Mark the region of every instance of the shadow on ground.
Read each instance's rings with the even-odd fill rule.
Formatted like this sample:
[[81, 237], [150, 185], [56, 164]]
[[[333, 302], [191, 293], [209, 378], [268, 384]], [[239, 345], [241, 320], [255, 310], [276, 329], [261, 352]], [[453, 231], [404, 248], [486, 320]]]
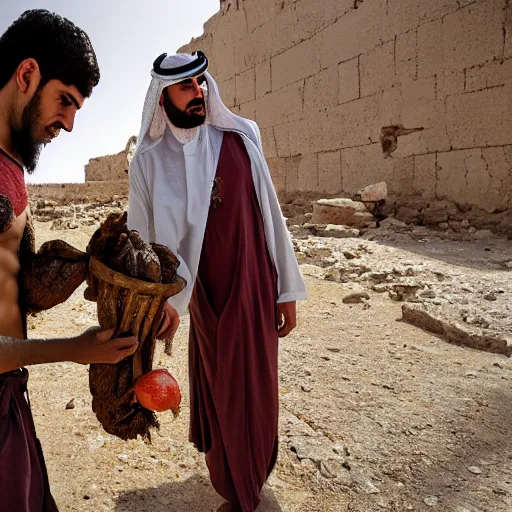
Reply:
[[414, 475], [416, 482], [417, 502], [418, 510], [428, 509], [422, 502], [422, 497], [430, 495], [439, 496], [439, 507], [443, 510], [451, 510], [465, 512], [477, 512], [481, 510], [510, 511], [512, 503], [512, 474], [509, 455], [512, 450], [512, 439], [509, 432], [512, 427], [512, 392], [509, 388], [490, 390], [479, 395], [478, 400], [480, 407], [467, 413], [461, 412], [452, 427], [453, 440], [445, 449], [444, 455], [432, 463], [430, 470], [418, 472]]
[[510, 270], [504, 263], [512, 259], [512, 241], [498, 236], [484, 240], [459, 240], [443, 239], [436, 231], [420, 236], [414, 236], [404, 233], [381, 234], [376, 230], [368, 233], [364, 238], [375, 241], [383, 245], [408, 251], [453, 265], [482, 270]]
[[[118, 497], [115, 512], [214, 512], [223, 504], [223, 500], [213, 489], [208, 479], [201, 476], [194, 476], [184, 481], [170, 483], [156, 487], [144, 488], [123, 493]], [[271, 489], [265, 488], [263, 492], [261, 505], [257, 508], [257, 512], [279, 512], [283, 511]]]

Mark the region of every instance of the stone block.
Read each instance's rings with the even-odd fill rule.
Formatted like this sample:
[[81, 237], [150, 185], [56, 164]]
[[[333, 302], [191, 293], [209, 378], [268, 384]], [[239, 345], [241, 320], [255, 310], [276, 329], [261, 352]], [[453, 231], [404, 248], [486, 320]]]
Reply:
[[423, 77], [416, 79], [405, 79], [402, 83], [402, 87], [403, 105], [404, 109], [410, 108], [413, 109], [423, 106], [436, 99], [436, 76], [430, 76], [428, 77]]
[[228, 108], [234, 107], [236, 103], [236, 82], [234, 77], [230, 79], [222, 82], [218, 82], [219, 90], [223, 101]]
[[273, 127], [273, 131], [275, 139], [276, 149], [278, 157], [287, 157], [291, 156], [290, 152], [289, 131], [289, 123], [284, 123]]
[[439, 71], [436, 76], [437, 84], [436, 86], [437, 98], [443, 100], [447, 97], [464, 93], [465, 89], [465, 71], [461, 68], [450, 68]]
[[305, 109], [314, 109], [316, 110], [323, 109], [337, 105], [339, 100], [339, 73], [338, 66], [331, 66], [333, 67], [321, 71], [315, 75], [306, 79], [305, 86]]
[[294, 192], [299, 190], [299, 165], [301, 160], [301, 156], [296, 156], [281, 160], [285, 160], [286, 170], [286, 176], [285, 189], [287, 193]]
[[273, 92], [262, 97], [256, 100], [257, 109], [257, 121], [261, 128], [275, 125], [294, 120], [301, 119], [303, 112], [303, 100], [304, 88], [302, 83], [298, 83], [282, 89], [278, 92]]
[[272, 181], [275, 189], [278, 192], [284, 191], [286, 186], [286, 173], [287, 169], [286, 160], [281, 158], [272, 158], [268, 157], [267, 162], [271, 175]]
[[396, 78], [402, 82], [409, 81], [417, 78], [417, 30], [412, 30], [396, 37], [395, 54]]
[[298, 190], [298, 169], [300, 161], [300, 157], [291, 157], [287, 158], [268, 158], [267, 161], [275, 188], [279, 192], [294, 192]]
[[405, 194], [409, 195], [411, 190], [413, 189], [414, 175], [414, 157], [399, 158], [393, 158], [394, 166], [394, 178], [390, 185], [390, 191], [399, 194]]
[[415, 210], [421, 213], [428, 205], [427, 200], [422, 197], [418, 195], [414, 195], [410, 196], [404, 196], [400, 198], [397, 202], [397, 206], [406, 206]]
[[451, 146], [451, 141], [447, 130], [446, 109], [445, 102], [441, 100], [430, 101], [422, 105], [412, 103], [403, 109], [402, 118], [402, 122], [406, 128], [423, 128], [423, 131], [412, 134], [406, 137], [401, 137], [399, 141], [398, 148], [395, 153], [400, 156], [450, 150]]
[[376, 202], [384, 200], [387, 198], [388, 191], [387, 182], [380, 182], [375, 184], [369, 185], [359, 190], [355, 195], [359, 197], [362, 202]]
[[[495, 213], [507, 210], [510, 204], [512, 187], [511, 162], [507, 154], [507, 148], [501, 147], [482, 148], [482, 158], [485, 168], [482, 173], [485, 177], [488, 173], [487, 190], [482, 190], [481, 186], [487, 181], [485, 180], [480, 184], [480, 204], [483, 209], [489, 213]], [[472, 184], [474, 179], [475, 196], [477, 193], [479, 176], [471, 176], [471, 181], [468, 180], [468, 187]]]
[[390, 126], [402, 124], [403, 97], [402, 94], [401, 85], [395, 84], [394, 86], [382, 92], [380, 106], [380, 110], [378, 123], [381, 127], [386, 126]]
[[422, 214], [418, 211], [412, 208], [404, 206], [397, 207], [397, 210], [395, 216], [396, 219], [407, 224], [418, 224], [423, 218]]
[[476, 349], [510, 356], [512, 352], [512, 344], [510, 338], [505, 334], [482, 331], [478, 333], [475, 329], [465, 327], [458, 319], [448, 316], [437, 306], [428, 304], [406, 304], [402, 306], [402, 315], [404, 321], [440, 336], [450, 342], [459, 345], [467, 346]]
[[488, 62], [482, 65], [472, 67], [466, 70], [466, 83], [465, 87], [466, 91], [470, 92], [492, 87], [495, 87], [503, 85], [512, 80], [512, 59], [508, 59], [503, 61], [499, 60]]
[[342, 191], [342, 172], [341, 151], [331, 151], [333, 152], [318, 153], [318, 164], [319, 186], [319, 190], [323, 192], [337, 193]]
[[297, 2], [282, 9], [276, 9], [276, 14], [273, 20], [273, 55], [278, 54], [321, 32], [325, 28], [334, 23], [340, 16], [353, 9], [354, 5], [353, 0], [323, 0], [320, 8], [318, 2], [304, 1]]
[[322, 126], [322, 135], [320, 139], [316, 141], [319, 144], [318, 151], [326, 151], [368, 144], [370, 142], [376, 142], [380, 140], [380, 133], [381, 127], [377, 124], [380, 112], [380, 98], [377, 96], [371, 96], [347, 103], [328, 110], [324, 114], [320, 119]]
[[360, 75], [361, 95], [362, 97], [374, 94], [382, 90], [388, 89], [395, 82], [394, 61], [394, 41], [390, 41], [377, 48], [370, 53], [360, 57]]
[[274, 130], [278, 154], [280, 156], [293, 156], [310, 153], [315, 153], [312, 150], [312, 137], [319, 136], [316, 132], [315, 128], [320, 129], [320, 124], [311, 124], [309, 114], [303, 119], [274, 126]]
[[298, 190], [303, 191], [319, 191], [318, 164], [318, 154], [309, 154], [307, 155], [302, 155], [300, 161], [298, 171]]
[[234, 63], [231, 72], [240, 73], [252, 67], [254, 67], [259, 63], [269, 59], [272, 54], [274, 46], [273, 40], [274, 32], [273, 22], [271, 22], [257, 28], [252, 32], [247, 32], [239, 35], [230, 43], [234, 46], [230, 50], [234, 52]]
[[450, 14], [443, 18], [443, 56], [446, 69], [462, 69], [494, 59], [501, 56], [503, 49], [503, 2], [494, 0], [478, 2]]
[[418, 64], [418, 78], [423, 77], [434, 76], [444, 69], [443, 38], [443, 29], [442, 20], [437, 20], [418, 27], [417, 32]]
[[[492, 177], [489, 164], [492, 162], [487, 162], [483, 155], [482, 150], [471, 150], [470, 154], [464, 158], [464, 163], [466, 170], [466, 181], [467, 185], [466, 192], [466, 203], [473, 205], [477, 205], [489, 213], [506, 210], [508, 203], [507, 191], [502, 188], [502, 180]], [[493, 155], [488, 154], [490, 161]]]
[[512, 87], [510, 84], [505, 87], [490, 89], [448, 98], [446, 102], [447, 108], [447, 129], [453, 148], [469, 148], [477, 146], [483, 147], [487, 146], [508, 145], [512, 140]]
[[253, 120], [256, 120], [256, 103], [255, 101], [252, 101], [239, 105], [239, 115], [242, 117]]
[[371, 144], [371, 145], [346, 149], [342, 150], [342, 158], [343, 188], [346, 192], [353, 193], [369, 184], [381, 181], [386, 181], [389, 187], [394, 179], [394, 162], [392, 158], [384, 158], [380, 144]]
[[505, 14], [504, 27], [503, 25], [504, 31], [504, 48], [503, 55], [506, 59], [512, 57], [512, 4], [509, 2], [507, 2], [504, 10]]
[[216, 80], [223, 81], [234, 79], [233, 78], [236, 71], [235, 64], [235, 46], [233, 37], [227, 37], [223, 38], [217, 37], [213, 37], [211, 43], [212, 60], [216, 69], [211, 70]]
[[375, 220], [373, 216], [366, 209], [365, 205], [361, 202], [357, 202], [344, 198], [336, 198], [334, 199], [322, 199], [314, 203], [313, 208], [313, 212], [312, 223], [317, 224], [333, 224], [351, 226], [358, 228], [363, 228], [367, 226]]
[[241, 104], [246, 103], [255, 99], [256, 98], [255, 85], [256, 80], [255, 77], [255, 71], [254, 67], [247, 70], [236, 76], [235, 80], [236, 84], [236, 103], [240, 105]]
[[473, 228], [478, 230], [487, 229], [495, 230], [497, 226], [504, 221], [510, 220], [510, 213], [506, 212], [493, 213], [489, 213], [479, 208], [473, 207], [466, 215], [467, 219], [470, 223]]
[[415, 193], [421, 194], [422, 197], [427, 198], [434, 198], [436, 195], [436, 154], [425, 154], [425, 155], [414, 156], [414, 170], [413, 189]]
[[359, 57], [355, 58], [339, 64], [338, 70], [339, 72], [339, 91], [338, 102], [341, 104], [351, 101], [360, 97]]
[[312, 141], [315, 136], [319, 136], [319, 132], [322, 126], [318, 123], [312, 123], [311, 120], [315, 118], [315, 114], [309, 114], [307, 112], [304, 118], [288, 123], [290, 156], [311, 153], [315, 153], [312, 149]]
[[271, 63], [270, 59], [264, 61], [259, 63], [255, 65], [256, 81], [256, 97], [259, 98], [271, 92], [272, 88], [271, 83]]
[[335, 23], [326, 28], [323, 32], [323, 47], [321, 53], [321, 67], [326, 68], [354, 58], [363, 53], [369, 52], [382, 41], [385, 28], [383, 22], [386, 18], [386, 0], [375, 0], [371, 2], [363, 2], [358, 5], [358, 9], [352, 10], [342, 17]]
[[274, 158], [278, 157], [276, 144], [276, 139], [274, 135], [274, 131], [272, 127], [261, 130], [261, 134], [263, 146], [264, 154], [266, 158]]
[[253, 32], [257, 28], [268, 23], [273, 19], [274, 13], [274, 0], [259, 0], [256, 2], [250, 2], [252, 1], [243, 2], [243, 9], [245, 9], [247, 22], [247, 28], [249, 33]]
[[481, 154], [480, 149], [475, 150], [453, 151], [445, 153], [439, 153], [437, 159], [437, 173], [436, 194], [439, 199], [450, 199], [461, 204], [466, 204], [468, 201], [467, 188], [467, 175], [469, 171], [467, 164], [467, 159], [479, 158]]
[[434, 201], [429, 204], [429, 206], [422, 211], [423, 217], [423, 223], [428, 226], [435, 226], [441, 223], [449, 221], [449, 216], [447, 210], [445, 202], [438, 202]]
[[389, 29], [390, 35], [396, 35], [405, 33], [412, 28], [414, 28], [433, 20], [440, 19], [452, 12], [456, 11], [459, 7], [457, 0], [430, 0], [426, 2], [422, 0], [409, 0], [405, 2], [402, 0], [389, 0], [387, 6]]
[[310, 225], [315, 227], [311, 229], [312, 235], [317, 236], [335, 238], [356, 238], [360, 236], [360, 231], [355, 228], [348, 228], [342, 225], [326, 224], [328, 225]]
[[302, 79], [314, 75], [320, 71], [320, 60], [319, 56], [321, 45], [321, 34], [305, 41], [276, 56], [271, 58], [272, 82], [272, 87], [275, 92], [283, 87]]

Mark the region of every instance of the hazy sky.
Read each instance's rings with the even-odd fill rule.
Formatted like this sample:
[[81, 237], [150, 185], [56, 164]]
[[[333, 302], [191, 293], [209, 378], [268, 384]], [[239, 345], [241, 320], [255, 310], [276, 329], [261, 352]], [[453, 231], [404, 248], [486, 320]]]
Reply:
[[100, 82], [77, 115], [72, 133], [61, 132], [58, 138], [43, 149], [36, 172], [27, 179], [31, 183], [76, 182], [84, 181], [84, 167], [90, 158], [119, 152], [123, 149], [129, 137], [138, 134], [143, 102], [150, 80], [149, 74], [153, 60], [163, 52], [173, 53], [192, 38], [202, 34], [203, 23], [219, 10], [219, 0], [63, 0], [32, 1], [28, 0], [0, 0], [2, 11], [0, 26], [0, 34], [25, 10], [35, 8], [44, 8], [68, 18], [88, 33], [97, 54], [101, 75]]

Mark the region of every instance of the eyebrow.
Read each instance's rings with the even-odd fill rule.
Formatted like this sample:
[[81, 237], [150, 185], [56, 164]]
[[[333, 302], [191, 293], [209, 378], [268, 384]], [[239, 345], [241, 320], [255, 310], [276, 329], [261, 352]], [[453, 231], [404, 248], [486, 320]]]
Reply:
[[78, 110], [82, 107], [81, 106], [75, 97], [70, 93], [66, 91], [62, 93], [68, 98], [68, 99], [72, 101]]
[[191, 84], [193, 78], [196, 78], [197, 82], [200, 83], [204, 82], [206, 78], [204, 75], [204, 74], [199, 75], [199, 76], [183, 80], [184, 81], [179, 82], [179, 85], [184, 85]]

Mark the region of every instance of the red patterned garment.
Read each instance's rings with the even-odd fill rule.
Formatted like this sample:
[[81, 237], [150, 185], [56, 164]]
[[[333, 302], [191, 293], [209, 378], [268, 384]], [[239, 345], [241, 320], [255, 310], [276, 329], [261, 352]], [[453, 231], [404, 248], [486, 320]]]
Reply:
[[7, 231], [17, 217], [22, 214], [28, 204], [28, 197], [25, 183], [23, 167], [0, 148], [0, 234]]

